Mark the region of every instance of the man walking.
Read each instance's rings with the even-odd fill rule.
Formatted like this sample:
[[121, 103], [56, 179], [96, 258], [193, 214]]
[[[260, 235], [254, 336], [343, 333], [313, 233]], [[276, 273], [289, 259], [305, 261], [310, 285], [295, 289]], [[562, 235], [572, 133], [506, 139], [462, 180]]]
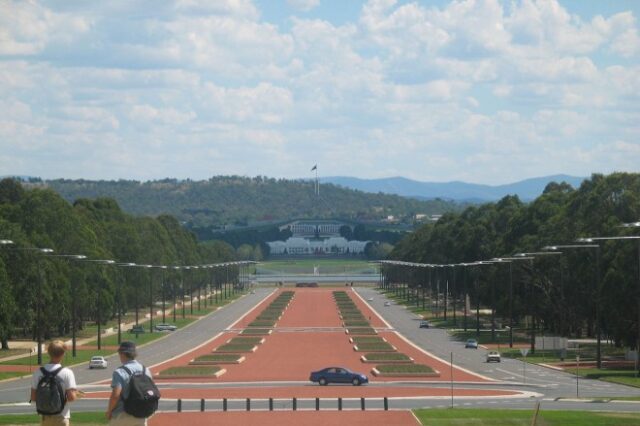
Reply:
[[[129, 405], [137, 405], [137, 407], [133, 407], [134, 414], [138, 411], [144, 412], [146, 408], [144, 405], [150, 401], [142, 400], [138, 402], [131, 401], [132, 391], [136, 392], [140, 389], [132, 389], [132, 379], [136, 380], [138, 383], [142, 382], [142, 386], [152, 386], [157, 394], [157, 390], [151, 379], [152, 377], [151, 372], [136, 360], [137, 354], [135, 342], [125, 341], [119, 345], [118, 353], [123, 366], [118, 367], [113, 373], [111, 386], [112, 390], [107, 411], [105, 416], [110, 420], [109, 425], [124, 426], [146, 426], [147, 422], [147, 418], [157, 407], [157, 399], [155, 399], [155, 407], [150, 409], [151, 413], [137, 416], [130, 414], [132, 408], [127, 406], [125, 411], [125, 401], [129, 401]], [[147, 376], [149, 379], [138, 379], [143, 375]], [[157, 396], [159, 399], [159, 392]]]
[[37, 410], [41, 417], [41, 425], [48, 426], [70, 426], [70, 409], [67, 403], [75, 400], [77, 396], [76, 391], [76, 383], [73, 371], [61, 365], [66, 349], [65, 343], [60, 340], [52, 340], [48, 346], [47, 351], [51, 361], [35, 371], [32, 377], [31, 396], [31, 401], [35, 401]]

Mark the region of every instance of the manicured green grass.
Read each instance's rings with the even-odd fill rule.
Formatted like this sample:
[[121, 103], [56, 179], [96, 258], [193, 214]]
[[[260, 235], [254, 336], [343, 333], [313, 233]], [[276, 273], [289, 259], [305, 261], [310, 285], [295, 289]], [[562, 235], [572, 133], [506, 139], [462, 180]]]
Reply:
[[356, 336], [352, 338], [354, 344], [377, 343], [385, 343], [384, 339], [382, 337], [376, 336]]
[[314, 266], [318, 267], [320, 273], [351, 273], [369, 271], [372, 275], [372, 280], [377, 280], [377, 269], [370, 264], [366, 260], [340, 259], [297, 259], [294, 261], [280, 260], [264, 262], [258, 265], [259, 268], [281, 273], [314, 273]]
[[190, 376], [194, 377], [207, 376], [211, 376], [221, 370], [221, 367], [217, 366], [189, 366], [187, 367], [171, 367], [167, 369], [160, 372], [160, 377], [173, 376]]
[[[71, 419], [71, 424], [81, 424], [88, 426], [108, 424], [108, 421], [103, 412], [77, 412], [72, 410]], [[40, 425], [40, 417], [36, 414], [5, 414], [0, 416], [0, 425], [31, 425], [35, 426]]]
[[239, 334], [242, 335], [256, 335], [265, 336], [271, 334], [269, 333], [270, 329], [266, 328], [250, 328], [244, 330]]
[[377, 335], [377, 333], [374, 328], [368, 327], [350, 327], [346, 329], [348, 331], [350, 335]]
[[264, 337], [235, 337], [230, 340], [229, 344], [237, 344], [252, 345], [256, 345], [260, 343], [263, 338]]
[[[533, 415], [533, 410], [502, 410], [480, 409], [418, 409], [413, 412], [423, 425], [428, 426], [434, 425], [443, 426], [475, 425], [498, 426], [531, 426]], [[608, 412], [596, 412], [590, 411], [588, 414], [582, 411], [566, 411], [554, 410], [544, 411], [540, 410], [536, 426], [632, 426], [640, 424], [640, 414], [634, 413]]]
[[[27, 372], [0, 372], [0, 380], [3, 380], [11, 378], [24, 376], [30, 374]], [[35, 366], [34, 369], [35, 371]]]
[[372, 361], [410, 361], [411, 359], [410, 357], [402, 353], [396, 353], [368, 353], [364, 355], [367, 360]]
[[[636, 372], [632, 369], [608, 369], [586, 368], [581, 368], [577, 370], [579, 375], [591, 379], [596, 379], [608, 382], [617, 383], [636, 387], [640, 387], [640, 378], [636, 376]], [[575, 368], [567, 368], [566, 372], [575, 374], [576, 370]]]
[[29, 353], [28, 349], [21, 348], [19, 349], [1, 349], [0, 352], [0, 359], [13, 356]]
[[271, 327], [275, 326], [276, 321], [274, 320], [255, 320], [248, 324], [248, 327]]
[[369, 321], [363, 320], [345, 320], [344, 322], [344, 326], [347, 327], [366, 327], [370, 325]]
[[[152, 333], [149, 332], [149, 323], [139, 323], [145, 329], [145, 333], [138, 333], [140, 334], [131, 333], [123, 329], [121, 333], [121, 340], [124, 341], [126, 340], [135, 342], [138, 346], [158, 339], [165, 336], [171, 332], [161, 332], [155, 331]], [[175, 322], [174, 322], [168, 318], [167, 324], [175, 325], [180, 329], [196, 320], [192, 318], [185, 318], [183, 319], [178, 317]], [[102, 345], [109, 346], [118, 346], [117, 338], [117, 334], [108, 336], [104, 337], [101, 340]], [[88, 343], [88, 345], [97, 345], [97, 339]], [[154, 324], [161, 323], [161, 320], [154, 320]]]
[[392, 345], [386, 342], [382, 342], [378, 343], [357, 343], [357, 352], [365, 352], [388, 351], [395, 351]]
[[215, 349], [216, 352], [233, 352], [240, 353], [249, 352], [256, 346], [253, 344], [232, 344], [230, 343], [222, 345]]
[[226, 354], [222, 353], [220, 354], [209, 354], [200, 356], [194, 359], [194, 361], [205, 362], [232, 362], [236, 361], [244, 355], [240, 354]]
[[395, 373], [400, 373], [404, 374], [411, 373], [417, 374], [426, 373], [432, 373], [435, 371], [430, 367], [423, 364], [385, 364], [381, 365], [377, 365], [376, 369], [382, 373], [386, 373], [390, 374]]
[[[113, 351], [100, 350], [90, 350], [77, 348], [76, 358], [72, 357], [71, 350], [67, 351], [62, 365], [68, 366], [88, 361], [93, 355], [100, 355], [107, 356], [116, 352]], [[35, 353], [30, 357], [26, 357], [0, 363], [0, 365], [36, 365], [36, 355]], [[43, 363], [48, 362], [48, 356], [45, 351], [43, 354]]]

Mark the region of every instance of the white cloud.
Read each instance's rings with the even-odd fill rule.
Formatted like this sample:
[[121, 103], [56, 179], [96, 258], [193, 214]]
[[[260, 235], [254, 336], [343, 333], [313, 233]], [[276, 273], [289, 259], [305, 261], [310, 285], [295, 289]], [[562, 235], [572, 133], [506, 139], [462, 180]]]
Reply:
[[[365, 176], [399, 175], [438, 180], [462, 179], [489, 183], [559, 172], [586, 174], [609, 167], [622, 169], [638, 162], [640, 77], [638, 25], [633, 12], [578, 17], [556, 0], [537, 1], [459, 0], [435, 8], [430, 2], [386, 0], [363, 1], [359, 16], [333, 21], [317, 0], [292, 0], [280, 3], [283, 21], [269, 23], [250, 0], [156, 2], [152, 0], [133, 2], [0, 2], [0, 165], [6, 173], [64, 176], [153, 178], [169, 176], [203, 178], [215, 173], [254, 174], [294, 177], [306, 174], [308, 158], [313, 157], [327, 174], [346, 174], [344, 159], [349, 158], [349, 174]], [[290, 16], [291, 7], [305, 12], [304, 18]], [[66, 158], [53, 166], [47, 161], [54, 155]], [[568, 166], [566, 156], [583, 152]]]
[[320, 4], [320, 0], [287, 0], [287, 3], [292, 7], [298, 10], [302, 11], [307, 12], [315, 8]]

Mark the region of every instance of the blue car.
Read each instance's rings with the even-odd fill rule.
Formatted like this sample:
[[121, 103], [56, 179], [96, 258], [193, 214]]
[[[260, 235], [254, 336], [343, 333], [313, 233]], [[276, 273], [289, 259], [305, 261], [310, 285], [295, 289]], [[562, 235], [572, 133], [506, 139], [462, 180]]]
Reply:
[[350, 383], [356, 386], [358, 386], [364, 383], [368, 383], [368, 379], [364, 374], [353, 372], [345, 368], [339, 367], [330, 367], [318, 371], [312, 372], [310, 376], [310, 381], [324, 386], [330, 383]]

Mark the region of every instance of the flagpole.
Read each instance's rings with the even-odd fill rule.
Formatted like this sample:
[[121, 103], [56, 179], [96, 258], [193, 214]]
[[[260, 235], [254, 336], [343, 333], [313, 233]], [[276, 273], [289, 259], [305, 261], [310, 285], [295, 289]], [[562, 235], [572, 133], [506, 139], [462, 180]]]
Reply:
[[319, 196], [319, 188], [318, 177], [317, 164], [315, 169], [316, 177], [316, 195]]

